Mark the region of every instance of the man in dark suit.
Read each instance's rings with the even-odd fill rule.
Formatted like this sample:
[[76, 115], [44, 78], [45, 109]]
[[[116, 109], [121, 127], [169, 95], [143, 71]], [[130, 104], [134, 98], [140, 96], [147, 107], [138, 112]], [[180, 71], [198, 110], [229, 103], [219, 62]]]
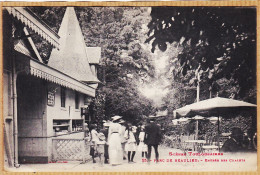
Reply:
[[162, 138], [160, 126], [155, 123], [154, 121], [155, 119], [154, 118], [150, 119], [147, 119], [147, 124], [145, 128], [145, 137], [144, 141], [148, 146], [148, 155], [147, 159], [149, 164], [151, 157], [151, 153], [152, 147], [154, 147], [156, 160], [158, 163], [159, 158], [158, 147], [159, 143], [160, 145], [161, 139]]
[[241, 129], [236, 127], [235, 127], [231, 129], [233, 130], [232, 131], [231, 138], [230, 138], [227, 140], [226, 140], [221, 149], [221, 152], [235, 152], [244, 151], [243, 145], [242, 141], [243, 143], [243, 133]]

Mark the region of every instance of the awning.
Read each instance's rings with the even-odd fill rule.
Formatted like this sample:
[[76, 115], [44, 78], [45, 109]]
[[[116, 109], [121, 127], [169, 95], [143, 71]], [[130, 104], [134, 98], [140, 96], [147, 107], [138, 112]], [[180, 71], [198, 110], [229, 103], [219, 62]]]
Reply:
[[18, 42], [19, 43], [15, 45], [14, 49], [18, 55], [15, 57], [18, 62], [16, 66], [19, 69], [26, 71], [26, 73], [46, 80], [60, 85], [77, 91], [90, 96], [95, 97], [95, 90], [96, 88], [83, 82], [78, 80], [51, 67], [45, 64], [38, 61], [38, 60], [34, 59], [30, 56], [30, 52], [23, 45]]
[[28, 9], [24, 7], [5, 7], [5, 8], [8, 12], [10, 14], [14, 17], [16, 18], [28, 27], [38, 34], [44, 39], [52, 45], [57, 48], [59, 48], [59, 38], [60, 38], [57, 33], [52, 30], [48, 25], [41, 20], [32, 12]]
[[223, 113], [227, 113], [227, 110], [231, 110], [238, 111], [242, 109], [248, 109], [252, 108], [253, 109], [257, 107], [257, 105], [255, 104], [253, 104], [242, 101], [226, 98], [220, 97], [216, 97], [214, 98], [213, 98], [205, 100], [191, 104], [175, 110], [176, 114], [178, 114], [181, 116], [186, 116], [192, 114], [201, 114], [199, 115], [206, 114], [207, 116], [211, 116], [209, 114], [213, 115]]
[[19, 72], [26, 72], [27, 74], [31, 74], [31, 75], [45, 80], [74, 90], [92, 97], [95, 97], [95, 89], [84, 83], [75, 79], [70, 76], [63, 73], [42, 63], [23, 54], [18, 52], [15, 52], [16, 65], [16, 71]]
[[32, 75], [46, 80], [60, 85], [74, 90], [90, 96], [93, 97], [95, 97], [95, 89], [67, 75], [37, 61], [30, 59], [30, 74]]

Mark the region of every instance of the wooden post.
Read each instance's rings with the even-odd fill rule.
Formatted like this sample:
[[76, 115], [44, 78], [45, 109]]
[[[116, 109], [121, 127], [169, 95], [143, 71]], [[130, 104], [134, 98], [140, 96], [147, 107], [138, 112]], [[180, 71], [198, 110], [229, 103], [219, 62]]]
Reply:
[[85, 119], [85, 113], [83, 116], [83, 124], [82, 128], [84, 133], [83, 136], [83, 141], [82, 148], [83, 146], [82, 151], [82, 157], [83, 155], [82, 163], [85, 163], [86, 159], [85, 158], [85, 152], [86, 144], [85, 146], [86, 142], [85, 139], [87, 135], [86, 134]]
[[[201, 101], [200, 100], [200, 75], [198, 71], [197, 76], [198, 81], [197, 84], [197, 102]], [[195, 138], [197, 141], [198, 137], [198, 128], [199, 130], [198, 125], [198, 120], [196, 120], [196, 138]]]
[[14, 165], [17, 169], [20, 165], [18, 163], [18, 131], [17, 108], [17, 89], [16, 84], [17, 80], [17, 76], [15, 64], [15, 59], [13, 54], [12, 63], [12, 82], [13, 90], [12, 88], [13, 94], [13, 124], [14, 132], [13, 130], [14, 142]]
[[217, 137], [218, 141], [217, 139], [218, 143], [218, 149], [220, 152], [220, 144], [219, 142], [220, 138], [219, 140], [220, 136], [220, 120], [219, 122], [220, 117], [218, 115], [218, 133]]
[[50, 161], [55, 162], [57, 161], [57, 139], [52, 139], [52, 144], [51, 142], [52, 146], [52, 160]]
[[[14, 167], [18, 168], [20, 166], [18, 163], [18, 131], [17, 114], [17, 90], [16, 86], [17, 80], [17, 75], [15, 62], [14, 45], [15, 35], [14, 37], [14, 32], [13, 32], [12, 32], [12, 36], [10, 39], [10, 47], [11, 57], [12, 71], [11, 84], [13, 108], [13, 133], [14, 157]], [[13, 31], [13, 28], [14, 24], [12, 20], [12, 22], [12, 31]]]
[[198, 126], [199, 122], [200, 121], [196, 120], [196, 136], [195, 140], [198, 140], [198, 131], [199, 127]]
[[201, 74], [197, 73], [197, 80], [198, 78], [197, 85], [197, 102], [201, 101], [200, 100], [200, 75]]
[[[198, 140], [198, 132], [199, 128], [198, 125], [199, 121], [197, 119], [196, 122], [196, 127], [195, 140]], [[195, 147], [195, 149], [193, 150], [198, 151], [198, 143], [194, 143]]]

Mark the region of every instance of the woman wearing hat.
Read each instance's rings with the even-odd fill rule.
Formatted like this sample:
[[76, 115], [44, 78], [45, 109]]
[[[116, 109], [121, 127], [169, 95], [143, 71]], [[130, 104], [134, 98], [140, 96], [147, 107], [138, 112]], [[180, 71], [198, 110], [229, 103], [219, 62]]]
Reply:
[[116, 116], [112, 117], [112, 122], [109, 127], [108, 141], [109, 147], [109, 161], [111, 165], [118, 165], [122, 163], [123, 161], [123, 153], [121, 143], [121, 138], [120, 134], [121, 126], [118, 122], [120, 121], [121, 117], [119, 116]]

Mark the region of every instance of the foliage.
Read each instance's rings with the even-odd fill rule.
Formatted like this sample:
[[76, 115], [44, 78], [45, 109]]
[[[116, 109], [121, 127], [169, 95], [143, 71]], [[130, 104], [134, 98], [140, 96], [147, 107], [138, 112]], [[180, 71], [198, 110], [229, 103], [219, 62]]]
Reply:
[[[53, 31], [58, 32], [58, 30], [61, 24], [62, 18], [64, 15], [66, 7], [27, 7], [33, 12], [48, 25], [50, 26]], [[43, 62], [47, 64], [51, 53], [52, 47], [48, 42], [42, 39], [37, 35], [32, 35], [32, 38], [36, 47], [39, 51], [39, 53], [43, 60]], [[30, 33], [33, 33], [33, 31], [29, 29], [28, 29]]]
[[[137, 86], [144, 77], [153, 76], [153, 66], [149, 57], [150, 52], [145, 50], [142, 45], [145, 39], [144, 34], [141, 30], [143, 30], [143, 24], [149, 22], [149, 15], [148, 8], [120, 7], [76, 7], [75, 11], [81, 27], [86, 44], [89, 47], [102, 47], [102, 57], [98, 73], [98, 78], [103, 82], [99, 86], [95, 100], [92, 105], [93, 112], [96, 120], [108, 119], [114, 115], [121, 115], [127, 120], [136, 123], [141, 120], [143, 115], [148, 115], [153, 111], [152, 102], [150, 101], [140, 94]], [[65, 7], [31, 7], [31, 10], [37, 14], [57, 32], [59, 28], [63, 15], [65, 11]], [[47, 64], [50, 51], [50, 47], [40, 40], [35, 37], [36, 46], [42, 55], [45, 55], [44, 59]]]
[[[150, 30], [148, 34], [149, 38], [145, 42], [152, 42], [152, 52], [154, 52], [157, 46], [162, 51], [166, 51], [169, 43], [182, 47], [182, 51], [177, 55], [178, 65], [173, 72], [175, 77], [180, 76], [184, 77], [190, 74], [188, 81], [191, 87], [199, 82], [197, 75], [200, 73], [203, 85], [207, 84], [209, 92], [217, 86], [216, 81], [221, 79], [229, 81], [230, 85], [237, 88], [236, 94], [238, 99], [243, 99], [251, 102], [256, 101], [256, 95], [248, 97], [249, 91], [256, 88], [256, 8], [220, 7], [153, 7], [151, 14], [152, 19], [148, 26]], [[174, 56], [172, 60], [177, 59]], [[257, 92], [253, 90], [254, 95]], [[220, 91], [218, 89], [214, 91]]]
[[141, 31], [143, 22], [148, 21], [149, 18], [145, 18], [145, 14], [147, 14], [147, 8], [116, 8], [112, 7], [108, 8], [99, 8], [101, 7], [87, 8], [87, 14], [86, 12], [86, 8], [78, 7], [77, 9], [77, 15], [79, 19], [81, 27], [83, 31], [86, 43], [89, 46], [102, 46], [102, 58], [101, 65], [105, 72], [102, 78], [105, 85], [99, 89], [105, 95], [104, 106], [105, 116], [110, 117], [114, 115], [122, 115], [127, 120], [136, 123], [142, 115], [148, 115], [152, 110], [152, 103], [147, 99], [146, 99], [139, 93], [137, 85], [143, 76], [152, 76], [153, 68], [149, 58], [150, 53], [144, 50], [140, 44], [143, 39], [144, 41], [144, 35]]

